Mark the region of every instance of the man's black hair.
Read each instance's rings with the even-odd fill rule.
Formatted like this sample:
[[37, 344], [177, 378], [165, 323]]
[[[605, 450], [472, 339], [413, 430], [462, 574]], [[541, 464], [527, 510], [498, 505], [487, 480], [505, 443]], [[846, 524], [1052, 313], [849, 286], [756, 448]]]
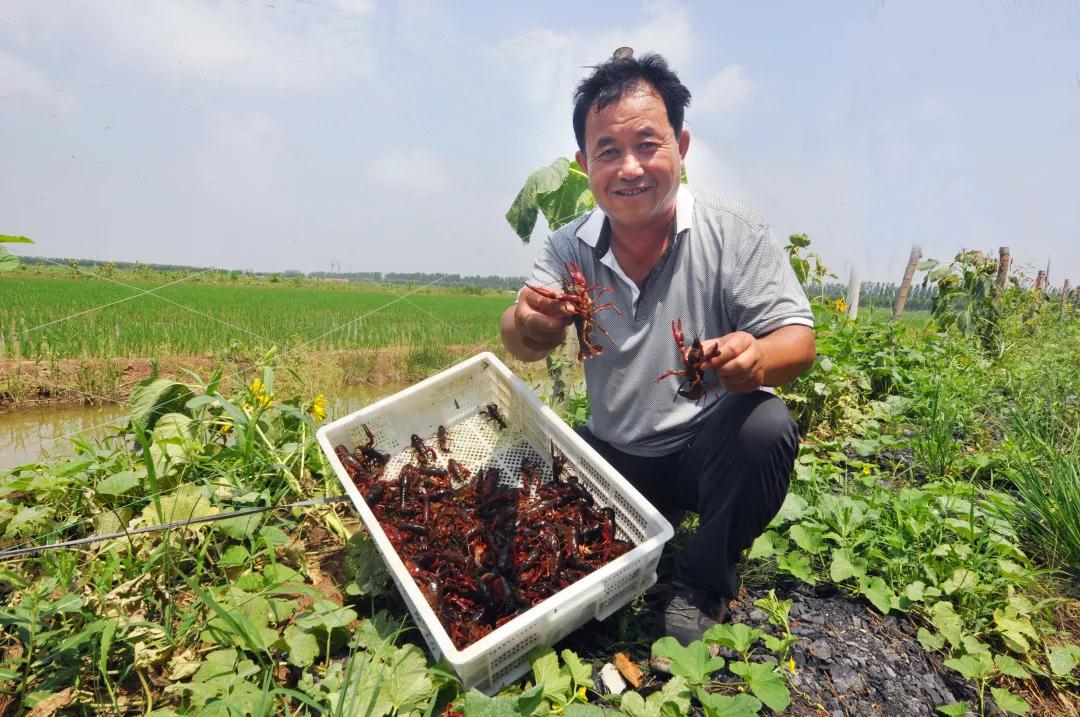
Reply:
[[681, 134], [685, 109], [690, 103], [690, 93], [660, 55], [651, 53], [638, 58], [621, 48], [612, 59], [593, 68], [593, 73], [578, 85], [574, 97], [573, 126], [579, 149], [585, 152], [585, 126], [587, 113], [594, 108], [599, 111], [618, 101], [642, 82], [650, 84], [663, 99], [669, 121], [678, 138]]

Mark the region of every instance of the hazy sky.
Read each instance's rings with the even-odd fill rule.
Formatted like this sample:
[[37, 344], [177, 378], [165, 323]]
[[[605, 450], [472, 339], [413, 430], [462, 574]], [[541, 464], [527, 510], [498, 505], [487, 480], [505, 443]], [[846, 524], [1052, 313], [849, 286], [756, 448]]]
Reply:
[[572, 89], [587, 69], [621, 45], [664, 53], [694, 94], [686, 119], [692, 136], [688, 167], [691, 182], [746, 198], [781, 236], [806, 231], [825, 260], [843, 277], [853, 262], [866, 279], [897, 279], [914, 241], [930, 256], [947, 259], [960, 249], [1011, 246], [1018, 260], [1080, 283], [1080, 11], [1068, 0], [813, 2], [480, 3], [427, 1], [374, 3], [363, 0], [277, 0], [250, 2], [4, 0], [0, 7], [0, 232], [31, 236], [36, 246], [14, 245], [15, 253], [276, 270], [328, 270], [333, 260], [345, 271], [415, 271], [511, 275], [527, 273], [543, 235], [523, 247], [502, 217], [529, 171], [575, 149], [570, 119]]

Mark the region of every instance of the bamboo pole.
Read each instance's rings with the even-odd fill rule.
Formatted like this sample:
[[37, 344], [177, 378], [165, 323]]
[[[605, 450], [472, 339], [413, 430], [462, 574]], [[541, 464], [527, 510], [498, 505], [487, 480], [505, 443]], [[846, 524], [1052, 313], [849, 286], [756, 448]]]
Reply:
[[1036, 291], [1041, 291], [1045, 289], [1046, 278], [1046, 274], [1045, 270], [1039, 270], [1036, 279], [1034, 287]]
[[847, 311], [849, 318], [853, 320], [857, 319], [860, 293], [860, 284], [856, 268], [853, 265], [850, 272], [847, 294]]
[[903, 311], [910, 292], [912, 282], [918, 263], [921, 258], [921, 247], [918, 245], [913, 245], [895, 303], [892, 318], [893, 321], [898, 321]]
[[999, 263], [996, 281], [999, 290], [1004, 289], [1011, 263], [1011, 256], [1009, 247], [1005, 246], [999, 248]]

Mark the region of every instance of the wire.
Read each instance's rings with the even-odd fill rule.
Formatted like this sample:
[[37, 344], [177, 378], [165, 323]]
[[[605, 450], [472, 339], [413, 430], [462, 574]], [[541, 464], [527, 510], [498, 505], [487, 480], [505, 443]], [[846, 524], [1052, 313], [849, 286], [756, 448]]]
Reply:
[[25, 547], [0, 551], [0, 560], [44, 552], [49, 550], [72, 547], [136, 535], [173, 529], [191, 525], [241, 517], [254, 514], [283, 509], [337, 503], [349, 500], [348, 496], [340, 495], [295, 502], [281, 505], [242, 509], [237, 511], [166, 523], [152, 526], [146, 526], [141, 528], [91, 536], [39, 546]]

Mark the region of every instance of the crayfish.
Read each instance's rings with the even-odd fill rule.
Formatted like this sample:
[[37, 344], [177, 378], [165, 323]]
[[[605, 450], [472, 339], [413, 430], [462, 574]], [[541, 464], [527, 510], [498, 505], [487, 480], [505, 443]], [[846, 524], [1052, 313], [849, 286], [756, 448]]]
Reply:
[[[720, 351], [718, 346], [714, 345], [710, 351], [706, 353], [699, 338], [695, 336], [688, 350], [686, 347], [681, 325], [681, 319], [672, 322], [672, 332], [685, 368], [668, 370], [657, 378], [657, 383], [670, 375], [682, 378], [676, 397], [680, 396], [698, 402], [705, 397], [707, 388], [704, 382], [705, 363], [719, 355]], [[714, 389], [713, 396], [719, 398]]]
[[614, 291], [613, 287], [602, 287], [598, 284], [589, 285], [579, 267], [572, 260], [564, 263], [566, 271], [562, 278], [563, 293], [525, 283], [528, 288], [550, 299], [571, 304], [573, 308], [573, 321], [577, 333], [579, 348], [577, 359], [582, 362], [593, 356], [603, 353], [603, 346], [592, 343], [592, 329], [597, 329], [614, 342], [611, 336], [596, 319], [596, 315], [605, 310], [612, 309], [621, 317], [622, 311], [612, 302], [598, 304], [596, 300], [605, 293]]
[[[407, 454], [411, 459], [393, 478], [383, 477], [383, 465], [358, 448], [351, 452], [343, 446], [335, 447], [338, 456], [413, 579], [458, 648], [462, 649], [535, 605], [633, 548], [632, 544], [616, 537], [616, 514], [612, 508], [598, 507], [580, 479], [571, 473], [567, 459], [552, 450], [553, 476], [545, 482], [540, 461], [527, 457], [520, 461], [517, 487], [506, 486], [500, 469], [490, 465], [471, 472], [454, 458], [447, 458], [445, 468], [428, 461], [430, 449], [421, 437], [413, 436]], [[364, 449], [374, 451], [371, 439]]]

